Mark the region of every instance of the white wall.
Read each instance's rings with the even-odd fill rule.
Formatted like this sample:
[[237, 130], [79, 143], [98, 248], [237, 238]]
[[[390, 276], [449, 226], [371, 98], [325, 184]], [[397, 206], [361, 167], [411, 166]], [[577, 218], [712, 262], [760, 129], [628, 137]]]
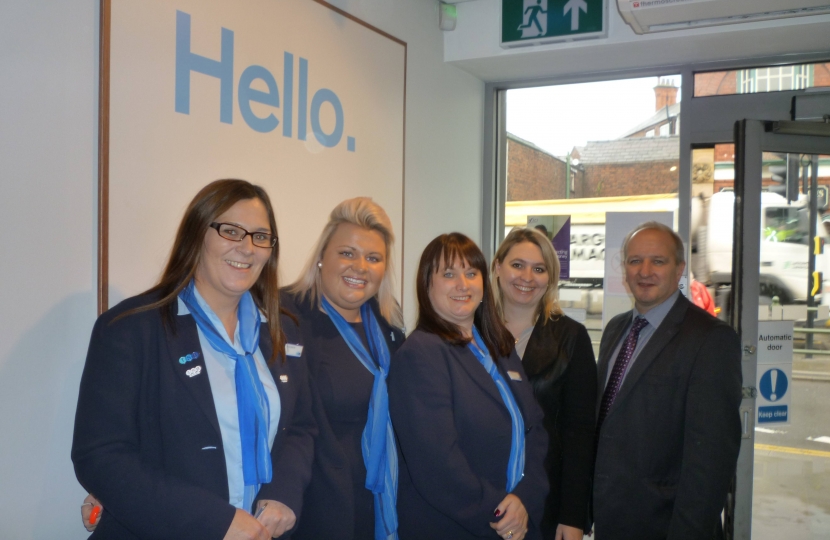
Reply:
[[[4, 539], [86, 538], [78, 514], [84, 492], [75, 480], [69, 456], [77, 390], [90, 330], [95, 319], [98, 13], [99, 0], [42, 0], [35, 2], [0, 0], [0, 149], [0, 214], [3, 220], [0, 265], [0, 535]], [[421, 249], [440, 232], [459, 230], [478, 240], [480, 234], [483, 82], [443, 61], [442, 35], [437, 26], [437, 4], [431, 0], [340, 0], [334, 4], [408, 43], [404, 276], [404, 302], [410, 327], [414, 322], [414, 271]]]

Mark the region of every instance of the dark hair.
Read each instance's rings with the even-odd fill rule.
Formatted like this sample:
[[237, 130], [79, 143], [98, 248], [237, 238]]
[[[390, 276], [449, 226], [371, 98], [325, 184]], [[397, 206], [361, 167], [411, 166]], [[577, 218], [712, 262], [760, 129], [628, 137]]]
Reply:
[[498, 362], [498, 358], [509, 355], [514, 345], [514, 339], [498, 315], [488, 275], [488, 265], [483, 253], [473, 241], [463, 234], [455, 232], [440, 235], [429, 243], [422, 254], [417, 271], [416, 286], [419, 309], [417, 327], [426, 332], [435, 334], [454, 345], [464, 346], [470, 342], [470, 338], [465, 338], [457, 325], [440, 317], [432, 305], [429, 295], [433, 277], [436, 273], [444, 269], [441, 265], [450, 265], [458, 261], [481, 272], [483, 287], [483, 299], [475, 314], [474, 322], [494, 362]]
[[[166, 325], [175, 333], [175, 323], [172, 307], [177, 296], [193, 278], [201, 258], [205, 236], [210, 229], [209, 225], [239, 201], [257, 199], [265, 206], [272, 234], [278, 236], [274, 211], [265, 189], [243, 180], [233, 179], [223, 179], [212, 182], [200, 190], [189, 204], [180, 223], [166, 267], [158, 283], [143, 294], [157, 294], [161, 298], [150, 304], [125, 312], [114, 320], [139, 312], [155, 309], [159, 309]], [[269, 362], [273, 362], [279, 354], [284, 354], [285, 338], [280, 322], [278, 271], [279, 245], [277, 241], [256, 282], [250, 290], [256, 305], [267, 316], [267, 324], [273, 347], [273, 352]]]

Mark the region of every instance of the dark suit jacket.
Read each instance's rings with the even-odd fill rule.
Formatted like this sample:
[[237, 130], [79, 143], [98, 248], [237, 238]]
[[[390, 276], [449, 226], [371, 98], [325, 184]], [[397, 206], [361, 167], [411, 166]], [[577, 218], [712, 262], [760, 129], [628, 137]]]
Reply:
[[584, 326], [563, 314], [547, 320], [539, 316], [528, 343], [521, 362], [530, 380], [536, 398], [544, 413], [544, 425], [548, 435], [549, 444], [545, 465], [550, 485], [550, 491], [546, 500], [542, 531], [544, 538], [554, 538], [558, 523], [584, 529], [588, 523], [594, 455], [595, 418], [597, 385], [597, 367], [590, 338]]
[[[740, 443], [740, 418], [741, 384], [740, 347], [737, 335], [730, 327], [692, 304], [681, 294], [632, 365], [601, 428], [596, 458], [594, 492], [594, 517], [597, 540], [637, 538], [643, 540], [671, 539], [708, 540], [714, 537], [731, 480], [734, 474]], [[631, 319], [632, 312], [613, 317], [606, 328], [601, 341], [599, 369], [599, 396], [603, 393], [610, 357]]]
[[[401, 540], [499, 538], [490, 525], [495, 520], [493, 512], [506, 495], [506, 475], [511, 443], [511, 417], [493, 380], [468, 347], [450, 345], [438, 336], [416, 329], [394, 357], [388, 381], [391, 418], [399, 441], [400, 473], [398, 500], [399, 531]], [[518, 356], [514, 350], [510, 356], [497, 360], [500, 372], [508, 384], [521, 411], [525, 425], [526, 453], [524, 476], [513, 492], [524, 504], [530, 516], [527, 539], [540, 539], [539, 526], [549, 483], [542, 464], [547, 448], [547, 436], [542, 425], [542, 412], [535, 400]], [[522, 381], [515, 381], [507, 374], [507, 370], [518, 373]]]
[[[367, 420], [370, 395], [374, 377], [353, 354], [326, 313], [310, 303], [284, 293], [282, 297], [284, 305], [298, 316], [305, 346], [311, 381], [314, 414], [319, 427], [319, 435], [316, 441], [311, 480], [305, 495], [303, 517], [292, 536], [293, 540], [360, 540], [373, 538], [374, 522], [373, 495], [365, 486], [366, 472], [360, 447], [361, 436]], [[391, 354], [404, 342], [404, 335], [400, 330], [389, 325], [381, 315], [376, 301], [372, 299], [370, 304], [382, 328]]]
[[[195, 322], [191, 316], [175, 316], [175, 333], [163, 324], [159, 310], [144, 311], [112, 322], [116, 316], [128, 310], [155, 301], [156, 297], [140, 296], [125, 300], [99, 317], [94, 327], [79, 393], [72, 450], [72, 457], [78, 481], [101, 501], [105, 510], [92, 538], [128, 538], [222, 539], [234, 518], [235, 508], [228, 503], [228, 478], [220, 429]], [[306, 363], [303, 358], [289, 357], [284, 362], [280, 356], [270, 367], [280, 395], [281, 410], [277, 433], [272, 448], [273, 482], [262, 486], [258, 498], [282, 501], [301, 517], [303, 491], [309, 480], [316, 427], [312, 415]], [[300, 343], [298, 327], [283, 315], [282, 324], [289, 343]], [[273, 351], [265, 324], [260, 333], [260, 349], [267, 360]], [[179, 358], [198, 351], [199, 357], [183, 364]], [[201, 366], [200, 374], [189, 376], [185, 373]]]

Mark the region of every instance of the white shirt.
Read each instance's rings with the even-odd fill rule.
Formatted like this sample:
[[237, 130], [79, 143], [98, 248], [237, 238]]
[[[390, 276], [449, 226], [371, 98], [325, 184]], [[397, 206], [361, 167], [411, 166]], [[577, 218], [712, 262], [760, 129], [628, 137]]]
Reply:
[[[250, 512], [252, 508], [245, 508], [246, 490], [248, 495], [247, 499], [252, 502], [255, 498], [258, 486], [244, 486], [242, 455], [235, 381], [236, 360], [214, 349], [197, 325], [199, 338], [219, 423], [227, 471], [230, 505]], [[270, 418], [268, 434], [270, 449], [273, 445], [279, 422], [281, 406], [277, 387], [259, 347], [253, 354], [259, 376], [265, 390], [269, 405]], [[244, 355], [244, 351], [240, 345], [239, 327], [238, 323], [232, 344], [225, 329], [218, 317], [194, 287], [194, 297], [222, 338], [238, 352]], [[183, 301], [178, 298], [178, 315], [186, 315], [190, 313]]]

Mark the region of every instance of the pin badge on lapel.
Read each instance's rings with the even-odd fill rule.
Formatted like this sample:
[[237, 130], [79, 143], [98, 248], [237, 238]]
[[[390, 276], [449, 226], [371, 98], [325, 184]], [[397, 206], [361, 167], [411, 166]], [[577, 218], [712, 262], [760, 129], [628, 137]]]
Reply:
[[190, 369], [185, 372], [187, 376], [192, 378], [193, 377], [200, 374], [202, 369], [202, 367], [201, 366], [197, 366], [195, 367]]
[[199, 352], [194, 351], [194, 352], [185, 356], [180, 357], [179, 359], [179, 363], [183, 365], [184, 364], [193, 360], [198, 359], [200, 355]]
[[282, 375], [280, 375], [280, 382], [285, 383], [289, 382], [288, 381], [288, 376], [284, 374]]
[[522, 379], [520, 373], [516, 371], [508, 370], [507, 373], [510, 379], [514, 381], [521, 381]]

